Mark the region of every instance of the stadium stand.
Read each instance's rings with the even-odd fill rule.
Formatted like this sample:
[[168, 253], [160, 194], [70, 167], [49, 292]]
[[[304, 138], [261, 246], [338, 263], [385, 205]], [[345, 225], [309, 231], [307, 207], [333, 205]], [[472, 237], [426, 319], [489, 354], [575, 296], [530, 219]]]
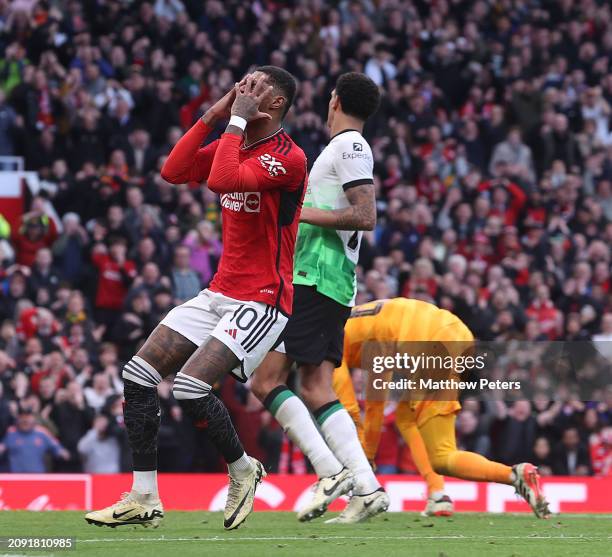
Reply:
[[[0, 0], [0, 167], [14, 173], [8, 157], [23, 157], [25, 171], [36, 172], [36, 187], [26, 188], [0, 176], [0, 471], [111, 472], [130, 469], [122, 421], [120, 368], [170, 307], [190, 297], [210, 281], [221, 251], [218, 199], [203, 185], [171, 186], [160, 177], [160, 165], [183, 131], [253, 65], [271, 63], [288, 68], [300, 81], [299, 97], [285, 124], [312, 163], [327, 140], [325, 121], [328, 97], [337, 75], [346, 70], [365, 71], [384, 91], [382, 107], [365, 131], [374, 151], [379, 225], [366, 235], [361, 258], [358, 302], [397, 296], [420, 297], [453, 311], [483, 340], [612, 340], [611, 246], [612, 242], [612, 10], [608, 2], [547, 0], [519, 2], [397, 0], [321, 2], [134, 0]], [[612, 386], [592, 402], [540, 397], [531, 402], [466, 403], [457, 423], [459, 445], [505, 462], [533, 460], [544, 474], [612, 475]], [[229, 380], [217, 387], [231, 412], [247, 451], [274, 471], [304, 473], [308, 466], [246, 386]], [[222, 467], [204, 431], [185, 420], [166, 381], [161, 386], [160, 471], [220, 471]], [[385, 424], [379, 464], [385, 471], [415, 473], [390, 417]], [[20, 433], [34, 429], [39, 440], [26, 459], [10, 458]]]

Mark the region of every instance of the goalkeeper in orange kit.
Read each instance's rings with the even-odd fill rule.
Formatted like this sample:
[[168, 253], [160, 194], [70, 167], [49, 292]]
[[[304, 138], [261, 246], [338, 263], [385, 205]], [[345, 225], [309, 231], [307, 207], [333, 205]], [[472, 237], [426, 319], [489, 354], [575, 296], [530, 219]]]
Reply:
[[[548, 505], [541, 491], [537, 468], [529, 463], [520, 463], [512, 467], [489, 460], [479, 454], [457, 450], [455, 435], [455, 418], [461, 407], [457, 400], [438, 401], [426, 400], [399, 401], [396, 413], [396, 424], [403, 438], [410, 447], [415, 465], [427, 483], [428, 497], [424, 514], [431, 516], [449, 516], [453, 510], [452, 501], [444, 492], [444, 482], [442, 474], [466, 480], [496, 482], [515, 486], [516, 490], [528, 503], [537, 517], [546, 518], [549, 514]], [[473, 336], [465, 324], [456, 316], [429, 303], [413, 299], [398, 298], [371, 302], [354, 308], [345, 327], [343, 364], [334, 371], [334, 387], [339, 399], [355, 421], [367, 458], [373, 461], [376, 455], [382, 426], [385, 401], [367, 400], [365, 406], [365, 417], [363, 423], [348, 368], [360, 367], [363, 344], [367, 342], [392, 343], [410, 341], [437, 341], [451, 350], [454, 344], [472, 345]]]

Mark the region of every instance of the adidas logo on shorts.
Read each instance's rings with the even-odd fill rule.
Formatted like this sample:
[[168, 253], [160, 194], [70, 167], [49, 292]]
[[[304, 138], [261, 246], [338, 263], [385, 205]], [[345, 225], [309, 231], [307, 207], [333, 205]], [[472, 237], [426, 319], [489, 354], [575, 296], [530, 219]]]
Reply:
[[234, 339], [236, 339], [237, 335], [237, 329], [233, 328], [231, 329], [226, 329], [225, 332]]

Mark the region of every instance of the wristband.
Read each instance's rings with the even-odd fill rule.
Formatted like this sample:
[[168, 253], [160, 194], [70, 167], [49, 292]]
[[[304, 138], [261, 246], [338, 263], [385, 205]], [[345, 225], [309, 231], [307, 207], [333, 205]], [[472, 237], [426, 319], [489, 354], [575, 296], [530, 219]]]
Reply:
[[229, 125], [235, 126], [239, 128], [244, 131], [244, 128], [245, 130], [247, 124], [247, 120], [237, 115], [232, 115], [229, 121]]

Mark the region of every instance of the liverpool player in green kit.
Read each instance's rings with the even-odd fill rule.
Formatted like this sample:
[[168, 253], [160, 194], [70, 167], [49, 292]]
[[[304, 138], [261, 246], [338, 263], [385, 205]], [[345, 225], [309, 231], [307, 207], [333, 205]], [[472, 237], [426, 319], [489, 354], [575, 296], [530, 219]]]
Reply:
[[[343, 330], [355, 301], [356, 287], [356, 268], [363, 231], [374, 229], [376, 218], [372, 152], [362, 133], [365, 122], [377, 109], [379, 102], [378, 87], [364, 74], [352, 72], [340, 76], [329, 102], [328, 117], [331, 139], [313, 165], [304, 202], [296, 247], [293, 281], [294, 293], [293, 312], [274, 352], [268, 355], [255, 374], [252, 389], [310, 460], [319, 478], [313, 499], [297, 513], [300, 520], [310, 520], [323, 514], [331, 501], [352, 489], [349, 504], [340, 516], [327, 522], [346, 523], [360, 522], [386, 510], [390, 500], [376, 478], [361, 447], [353, 421], [338, 400], [332, 387], [332, 373], [342, 360]], [[300, 373], [302, 397], [317, 421], [323, 437], [319, 433], [306, 407], [285, 385], [289, 367], [296, 362]]]

